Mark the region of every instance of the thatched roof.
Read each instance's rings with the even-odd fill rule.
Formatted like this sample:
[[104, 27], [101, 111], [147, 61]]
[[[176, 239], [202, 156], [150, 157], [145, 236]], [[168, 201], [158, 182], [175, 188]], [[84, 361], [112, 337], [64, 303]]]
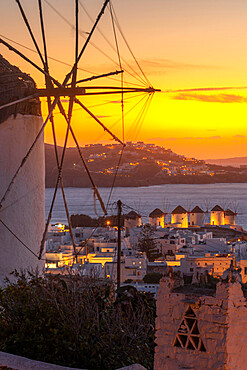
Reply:
[[170, 213], [175, 214], [183, 214], [188, 212], [181, 206], [179, 205]]
[[225, 211], [218, 205], [217, 205], [210, 211], [213, 212], [211, 211], [215, 212], [219, 211], [218, 212], [220, 211], [221, 212]]
[[149, 217], [153, 218], [160, 217], [164, 216], [164, 211], [163, 213], [160, 209], [156, 208], [156, 209], [152, 211], [149, 215]]
[[195, 206], [190, 213], [204, 213], [204, 212], [199, 206]]
[[142, 217], [136, 212], [132, 210], [133, 211], [130, 211], [126, 216], [125, 214], [125, 219], [137, 219]]
[[228, 209], [223, 213], [227, 216], [235, 216], [235, 213], [229, 209]]

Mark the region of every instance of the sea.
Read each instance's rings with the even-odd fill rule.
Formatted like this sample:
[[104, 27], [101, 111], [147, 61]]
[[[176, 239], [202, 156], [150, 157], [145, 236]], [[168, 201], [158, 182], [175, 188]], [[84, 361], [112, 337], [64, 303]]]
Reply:
[[[190, 212], [196, 204], [205, 211], [210, 211], [217, 203], [224, 209], [228, 208], [237, 213], [236, 219], [236, 223], [247, 229], [247, 184], [241, 183], [218, 183], [216, 184], [167, 184], [154, 186], [132, 187], [117, 187], [112, 190], [109, 188], [98, 188], [100, 194], [107, 208], [108, 214], [112, 215], [117, 213], [116, 201], [121, 200], [123, 207], [123, 214], [126, 214], [132, 210], [134, 210], [141, 215], [143, 223], [148, 222], [148, 216], [156, 207], [167, 213], [169, 219], [169, 214], [176, 206], [180, 205]], [[95, 218], [103, 215], [99, 202], [94, 199], [93, 189], [88, 188], [65, 188], [65, 193], [70, 215], [75, 214], [85, 214]], [[53, 210], [51, 222], [55, 223], [59, 222], [67, 224], [66, 215], [61, 192], [59, 188]], [[54, 188], [47, 188], [45, 205], [47, 218], [54, 192]], [[209, 213], [206, 213], [206, 221], [209, 221]]]

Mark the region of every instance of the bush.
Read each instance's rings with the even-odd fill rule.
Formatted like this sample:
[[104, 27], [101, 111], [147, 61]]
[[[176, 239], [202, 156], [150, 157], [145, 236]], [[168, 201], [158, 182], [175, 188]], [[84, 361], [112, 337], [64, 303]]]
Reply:
[[76, 277], [48, 277], [44, 278], [31, 274], [16, 274], [17, 281], [13, 283], [8, 282], [6, 287], [0, 290], [0, 350], [33, 359], [57, 364], [65, 366], [93, 369], [115, 369], [135, 363], [139, 363], [149, 369], [153, 368], [155, 303], [149, 296], [138, 293], [134, 287], [122, 289], [115, 302], [113, 286], [107, 281]]

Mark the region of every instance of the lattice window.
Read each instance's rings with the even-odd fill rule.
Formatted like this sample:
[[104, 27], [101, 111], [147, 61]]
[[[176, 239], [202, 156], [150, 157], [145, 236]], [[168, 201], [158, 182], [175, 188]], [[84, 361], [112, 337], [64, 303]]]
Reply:
[[194, 312], [192, 308], [189, 306], [184, 315], [182, 322], [181, 322], [179, 327], [177, 333], [173, 346], [178, 347], [189, 349], [193, 350], [206, 351], [206, 349], [200, 336], [200, 334], [198, 328], [198, 321]]

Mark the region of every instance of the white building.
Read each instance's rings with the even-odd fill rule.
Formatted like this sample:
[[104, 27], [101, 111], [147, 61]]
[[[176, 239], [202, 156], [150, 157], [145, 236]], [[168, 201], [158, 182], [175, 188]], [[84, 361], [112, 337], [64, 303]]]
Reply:
[[171, 222], [172, 226], [182, 228], [188, 228], [188, 213], [183, 207], [179, 205], [171, 212]]
[[159, 226], [163, 228], [164, 226], [164, 218], [165, 214], [160, 209], [156, 208], [156, 209], [152, 211], [149, 215], [149, 222], [151, 226]]
[[128, 214], [124, 216], [124, 225], [126, 233], [126, 235], [129, 235], [131, 229], [137, 227], [141, 226], [142, 223], [141, 216], [134, 211], [133, 210], [128, 213]]
[[217, 205], [211, 210], [210, 217], [210, 223], [211, 225], [215, 225], [219, 226], [220, 225], [224, 225], [224, 210], [218, 205]]
[[190, 226], [195, 226], [193, 225], [199, 226], [203, 226], [204, 224], [205, 218], [205, 214], [203, 210], [198, 206], [197, 206], [193, 208], [189, 215], [190, 221]]

